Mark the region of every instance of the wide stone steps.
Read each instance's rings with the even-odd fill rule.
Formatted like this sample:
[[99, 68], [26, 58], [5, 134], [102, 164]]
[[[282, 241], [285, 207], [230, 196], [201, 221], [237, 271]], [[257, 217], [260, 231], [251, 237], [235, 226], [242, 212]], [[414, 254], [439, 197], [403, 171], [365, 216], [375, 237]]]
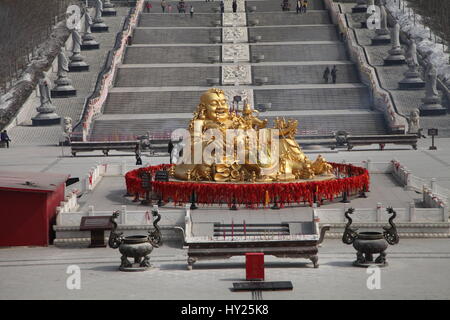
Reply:
[[[250, 55], [264, 55], [264, 62], [303, 62], [326, 61], [348, 61], [347, 53], [343, 44], [339, 42], [319, 42], [291, 43], [250, 45]], [[213, 45], [199, 45], [169, 46], [141, 46], [137, 45], [128, 47], [124, 62], [126, 64], [183, 63], [208, 63], [208, 56], [221, 56], [221, 46]]]
[[[219, 2], [215, 1], [209, 2], [204, 2], [196, 1], [194, 2], [186, 1], [186, 14], [190, 15], [189, 14], [189, 10], [191, 3], [194, 7], [195, 13], [213, 13], [212, 9], [219, 6]], [[150, 1], [152, 7], [150, 10], [150, 14], [146, 13], [145, 8], [142, 16], [147, 15], [151, 15], [157, 13], [162, 14], [161, 1]], [[172, 6], [172, 13], [178, 13], [177, 7], [178, 1], [166, 1], [167, 5], [170, 3]], [[168, 7], [166, 7], [166, 14], [169, 14]]]
[[211, 43], [210, 37], [221, 37], [221, 28], [210, 28], [188, 29], [190, 30], [182, 29], [168, 29], [164, 28], [158, 29], [139, 29], [139, 28], [135, 30], [133, 37], [133, 44], [151, 44], [192, 43], [197, 43], [202, 44]]
[[[345, 130], [352, 134], [382, 134], [386, 133], [386, 129], [382, 113], [372, 113], [354, 114], [350, 113], [342, 114], [333, 114], [329, 115], [325, 113], [321, 115], [301, 115], [285, 116], [299, 121], [299, 134], [316, 134], [325, 135], [340, 130]], [[145, 135], [148, 131], [151, 135], [161, 136], [170, 136], [172, 131], [181, 128], [186, 129], [190, 119], [122, 119], [120, 120], [96, 120], [94, 128], [92, 133], [91, 140], [118, 140], [126, 135], [131, 136]], [[275, 117], [265, 117], [263, 113], [260, 118], [268, 118], [271, 126]]]
[[[220, 67], [212, 65], [208, 66], [182, 67], [156, 67], [120, 68], [117, 74], [115, 85], [117, 87], [149, 87], [172, 86], [208, 86], [207, 78], [220, 78], [221, 71]], [[332, 65], [283, 65], [272, 66], [264, 65], [262, 66], [252, 66], [253, 83], [256, 83], [255, 79], [259, 77], [268, 77], [267, 85], [294, 84], [324, 84], [323, 73], [327, 66], [331, 69]], [[339, 83], [354, 83], [359, 82], [357, 71], [354, 65], [347, 64], [337, 66]]]
[[118, 87], [149, 87], [172, 86], [206, 86], [208, 85], [206, 81], [207, 78], [220, 78], [220, 67], [208, 66], [206, 67], [189, 67], [185, 68], [169, 67], [145, 68], [122, 68], [118, 70], [115, 86]]
[[[258, 77], [268, 77], [268, 82], [265, 84], [313, 84], [324, 83], [323, 74], [324, 70], [328, 66], [331, 71], [332, 65], [286, 65], [288, 66], [252, 66], [252, 75], [254, 79]], [[358, 74], [355, 65], [348, 64], [346, 65], [339, 65], [337, 68], [338, 72], [337, 73], [339, 83], [354, 83], [359, 82]]]
[[275, 61], [327, 61], [348, 60], [347, 52], [344, 45], [341, 43], [335, 42], [337, 43], [321, 44], [291, 44], [269, 45], [250, 45], [250, 51], [251, 55], [264, 55], [264, 61], [268, 62]]
[[254, 36], [261, 36], [261, 42], [271, 42], [294, 41], [338, 41], [338, 35], [336, 27], [333, 25], [322, 25], [312, 26], [309, 25], [305, 26], [283, 26], [277, 27], [269, 26], [248, 28], [249, 36], [250, 38]]
[[[246, 7], [256, 6], [256, 12], [281, 12], [281, 1], [246, 1]], [[325, 9], [324, 5], [322, 1], [313, 0], [308, 2], [308, 11], [315, 10], [323, 10]], [[290, 10], [296, 12], [296, 0], [289, 0], [290, 6]], [[287, 13], [286, 11], [282, 13]]]
[[[251, 75], [254, 83], [256, 78], [267, 77], [268, 82], [263, 86], [243, 85], [253, 90], [254, 104], [271, 103], [271, 108], [259, 114], [260, 118], [268, 118], [271, 127], [276, 116], [299, 120], [299, 135], [328, 135], [337, 130], [345, 130], [353, 134], [383, 134], [387, 132], [383, 114], [371, 111], [370, 91], [360, 83], [355, 65], [349, 60], [344, 43], [340, 42], [337, 28], [333, 25], [321, 0], [310, 0], [308, 14], [296, 15], [295, 10], [295, 1], [291, 0], [291, 12], [281, 12], [280, 1], [247, 1], [246, 6], [257, 6], [256, 12], [247, 14], [247, 21], [258, 19], [257, 25], [248, 28], [249, 37], [261, 36], [261, 40], [250, 44]], [[213, 13], [213, 8], [219, 7], [219, 1], [204, 2], [200, 1], [192, 2], [196, 13], [192, 19], [189, 14], [177, 14], [176, 1], [172, 2], [172, 13], [161, 14], [160, 2], [152, 1], [153, 8], [150, 14], [142, 14], [132, 40], [132, 45], [128, 46], [122, 67], [117, 71], [114, 87], [109, 94], [103, 110], [104, 114], [94, 121], [91, 139], [104, 140], [118, 140], [148, 133], [155, 136], [166, 137], [175, 129], [186, 128], [193, 112], [197, 107], [201, 93], [210, 86], [206, 78], [221, 78], [221, 64], [210, 64], [208, 57], [222, 55], [222, 45], [212, 43], [211, 37], [221, 37], [223, 31], [212, 23], [223, 18], [219, 14]], [[337, 84], [324, 85], [323, 72], [326, 66], [332, 68], [335, 63], [338, 69]], [[258, 55], [265, 56], [259, 64], [252, 57]]]
[[103, 112], [106, 114], [132, 114], [167, 113], [175, 113], [179, 112], [188, 113], [195, 111], [195, 106], [199, 103], [199, 97], [202, 93], [202, 91], [190, 91], [176, 92], [171, 91], [167, 92], [114, 92], [109, 94]]
[[258, 20], [258, 25], [263, 26], [270, 26], [293, 25], [303, 25], [326, 24], [330, 24], [332, 23], [329, 16], [328, 11], [311, 11], [304, 15], [297, 14], [294, 12], [281, 12], [281, 9], [280, 12], [265, 12], [247, 13], [247, 20]]
[[172, 47], [168, 48], [163, 46], [159, 47], [140, 47], [132, 46], [127, 48], [126, 54], [124, 60], [124, 64], [146, 64], [150, 63], [154, 64], [161, 63], [204, 63], [208, 62], [208, 56], [221, 56], [221, 46], [192, 46]]
[[[254, 94], [255, 104], [268, 103], [272, 103], [270, 111], [285, 110], [332, 110], [355, 109], [368, 109], [371, 105], [367, 88], [317, 88], [315, 89], [300, 89], [272, 90], [258, 89], [254, 90]], [[158, 91], [154, 92], [113, 92], [109, 94], [103, 110], [104, 114], [140, 114], [163, 113], [190, 113], [194, 111], [202, 91], [173, 91], [161, 92]]]
[[[189, 14], [181, 14], [175, 13], [169, 14], [165, 13], [165, 14], [160, 13], [158, 14], [145, 14], [141, 15], [138, 26], [143, 27], [202, 27], [200, 26], [208, 27], [212, 26], [212, 22], [217, 20], [221, 20], [221, 14], [205, 13], [194, 13], [195, 17], [191, 18]], [[186, 37], [190, 37], [188, 31], [186, 31]], [[195, 4], [194, 9], [195, 11]]]
[[270, 111], [285, 110], [331, 110], [354, 109], [368, 109], [371, 105], [368, 88], [346, 88], [326, 89], [318, 88], [316, 89], [302, 89], [280, 90], [265, 90], [263, 89], [254, 91], [255, 105], [265, 103], [272, 103]]

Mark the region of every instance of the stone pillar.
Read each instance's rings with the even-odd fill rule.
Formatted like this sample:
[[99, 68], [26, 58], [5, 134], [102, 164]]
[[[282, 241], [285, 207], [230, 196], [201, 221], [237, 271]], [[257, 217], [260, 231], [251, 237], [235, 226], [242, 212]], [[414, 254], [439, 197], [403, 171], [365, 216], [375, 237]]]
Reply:
[[432, 178], [430, 182], [430, 188], [432, 193], [435, 194], [436, 194], [436, 178]]
[[123, 205], [122, 207], [121, 205], [120, 219], [120, 223], [124, 225], [128, 224], [127, 223], [127, 209], [125, 205]]
[[61, 119], [55, 112], [56, 109], [52, 103], [50, 91], [46, 79], [41, 79], [38, 84], [39, 88], [40, 96], [40, 105], [36, 109], [38, 113], [35, 117], [32, 118], [32, 125], [35, 126], [49, 125], [60, 124]]
[[370, 173], [372, 169], [371, 161], [369, 158], [366, 163], [366, 168], [368, 171]]
[[437, 115], [442, 115], [447, 113], [446, 109], [442, 107], [441, 103], [441, 99], [437, 90], [437, 72], [435, 68], [432, 63], [429, 63], [426, 73], [425, 77], [426, 82], [425, 86], [426, 96], [422, 100], [423, 104], [419, 108], [420, 112], [420, 116]]
[[84, 34], [82, 38], [81, 50], [88, 50], [99, 49], [100, 45], [95, 39], [91, 31], [91, 26], [93, 23], [92, 19], [89, 14], [87, 10], [86, 11], [84, 15], [85, 20], [84, 29]]
[[384, 6], [380, 6], [380, 28], [375, 30], [375, 36], [371, 41], [373, 46], [374, 45], [384, 45], [390, 43], [391, 39], [389, 30], [387, 24], [387, 14], [386, 10]]
[[405, 168], [404, 170], [405, 178], [405, 184], [404, 188], [405, 190], [409, 190], [413, 189], [411, 187], [411, 177], [410, 179], [411, 172]]
[[75, 72], [88, 71], [89, 69], [89, 65], [84, 61], [84, 57], [80, 54], [81, 52], [81, 42], [82, 44], [81, 37], [79, 32], [76, 28], [71, 31], [73, 45], [72, 46], [72, 56], [70, 57], [69, 70], [71, 72]]
[[399, 89], [406, 90], [413, 89], [420, 89], [425, 87], [425, 82], [420, 78], [420, 74], [418, 69], [419, 65], [417, 57], [417, 52], [416, 45], [414, 40], [410, 40], [409, 46], [408, 50], [406, 54], [406, 60], [409, 69], [404, 74], [405, 78], [399, 82]]
[[111, 0], [103, 0], [103, 9], [102, 16], [116, 16], [117, 13], [115, 9], [114, 10], [114, 5], [109, 1]]
[[121, 174], [124, 175], [126, 174], [127, 170], [127, 166], [126, 162], [122, 162], [121, 165]]
[[442, 222], [448, 222], [449, 220], [449, 209], [448, 205], [444, 203], [442, 206]]
[[382, 214], [383, 212], [382, 207], [382, 203], [378, 202], [376, 208], [376, 221], [378, 222], [382, 221]]
[[409, 222], [414, 222], [416, 219], [416, 211], [415, 204], [414, 202], [410, 202], [409, 205]]
[[91, 31], [95, 33], [102, 32], [107, 32], [109, 31], [109, 27], [105, 24], [103, 19], [102, 18], [101, 19], [104, 8], [103, 9], [103, 4], [101, 0], [94, 0], [95, 14], [94, 21], [93, 19], [94, 24], [91, 27]]
[[64, 48], [61, 48], [61, 51], [58, 56], [58, 70], [57, 74], [58, 78], [54, 81], [55, 87], [51, 91], [51, 98], [58, 97], [67, 97], [76, 96], [76, 91], [72, 84], [72, 80], [67, 77], [67, 73], [69, 72], [69, 65], [68, 60], [64, 52]]
[[190, 204], [185, 204], [185, 236], [188, 237], [192, 236], [190, 212]]
[[391, 40], [392, 48], [388, 51], [389, 55], [384, 60], [384, 65], [399, 65], [404, 64], [406, 63], [406, 59], [404, 55], [404, 51], [401, 46], [400, 41], [400, 27], [398, 23], [396, 23], [392, 30], [391, 36]]

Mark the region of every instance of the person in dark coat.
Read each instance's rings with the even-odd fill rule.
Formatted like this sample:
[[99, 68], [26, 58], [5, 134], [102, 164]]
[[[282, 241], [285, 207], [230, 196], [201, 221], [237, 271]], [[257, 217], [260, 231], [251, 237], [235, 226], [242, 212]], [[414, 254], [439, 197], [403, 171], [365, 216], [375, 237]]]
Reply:
[[233, 0], [232, 7], [233, 13], [236, 13], [237, 11], [237, 1], [235, 0]]
[[338, 71], [335, 65], [334, 65], [332, 70], [331, 71], [331, 76], [334, 84], [336, 83], [337, 75], [337, 71]]
[[302, 0], [297, 0], [296, 8], [296, 12], [297, 14], [302, 12], [302, 7], [303, 3], [302, 5]]
[[11, 140], [8, 135], [6, 130], [5, 130], [1, 132], [0, 137], [0, 141], [4, 143], [6, 143], [7, 148], [9, 148], [9, 143]]
[[135, 148], [135, 155], [136, 161], [136, 165], [142, 165], [142, 161], [141, 156], [140, 147], [138, 143]]
[[221, 13], [224, 13], [224, 2], [225, 1], [221, 0], [220, 5]]
[[325, 70], [324, 69], [323, 78], [326, 84], [327, 83], [328, 83], [329, 76], [330, 74], [330, 70], [328, 66], [327, 66]]

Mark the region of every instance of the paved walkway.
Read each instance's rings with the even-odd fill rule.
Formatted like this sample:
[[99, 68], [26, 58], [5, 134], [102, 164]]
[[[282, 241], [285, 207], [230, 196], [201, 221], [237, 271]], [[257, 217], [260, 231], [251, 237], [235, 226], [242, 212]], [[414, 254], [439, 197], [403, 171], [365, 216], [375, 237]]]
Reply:
[[[86, 249], [32, 248], [12, 248], [0, 249], [0, 299], [146, 299], [150, 300], [169, 299], [193, 300], [202, 299], [223, 299], [252, 300], [252, 292], [231, 292], [232, 283], [245, 280], [245, 257], [234, 257], [228, 260], [218, 260], [196, 263], [192, 271], [186, 271], [186, 251], [181, 249], [181, 245], [168, 243], [153, 251], [151, 258], [154, 268], [146, 272], [135, 273], [119, 272], [120, 256], [119, 251], [108, 248]], [[352, 246], [345, 245], [339, 240], [326, 239], [319, 251], [319, 269], [314, 269], [306, 259], [282, 259], [269, 256], [265, 256], [265, 271], [266, 281], [291, 281], [294, 287], [292, 291], [262, 292], [262, 300], [286, 299], [291, 300], [316, 299], [362, 299], [369, 300], [388, 299], [448, 299], [450, 290], [450, 271], [448, 267], [450, 260], [450, 239], [401, 239], [398, 245], [389, 247], [387, 258], [390, 265], [380, 270], [380, 289], [369, 290], [366, 285], [370, 274], [366, 274], [366, 269], [353, 267], [352, 263], [355, 258], [355, 252]], [[67, 290], [66, 283], [68, 277], [67, 268], [74, 265], [81, 269], [81, 290]]]

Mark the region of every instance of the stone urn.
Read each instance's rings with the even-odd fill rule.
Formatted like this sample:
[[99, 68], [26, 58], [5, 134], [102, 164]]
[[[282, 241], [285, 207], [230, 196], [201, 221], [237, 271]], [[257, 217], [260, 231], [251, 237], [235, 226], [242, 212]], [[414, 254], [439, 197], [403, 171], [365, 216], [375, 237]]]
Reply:
[[[121, 259], [121, 264], [119, 268], [120, 271], [145, 271], [151, 267], [150, 260], [150, 255], [154, 248], [159, 247], [162, 243], [160, 230], [157, 224], [161, 218], [157, 210], [152, 210], [152, 215], [156, 218], [153, 223], [155, 230], [148, 232], [148, 235], [136, 235], [124, 237], [122, 234], [117, 232], [117, 224], [115, 221], [119, 215], [119, 211], [115, 211], [111, 217], [111, 222], [113, 226], [109, 238], [109, 246], [114, 249], [118, 248], [120, 253], [122, 254]], [[135, 262], [130, 262], [127, 258], [133, 258]]]
[[[384, 231], [380, 232], [366, 231], [368, 232], [357, 232], [357, 229], [350, 226], [352, 224], [352, 220], [349, 215], [354, 213], [354, 209], [350, 208], [345, 212], [345, 216], [348, 220], [342, 239], [345, 244], [352, 244], [356, 251], [356, 259], [353, 263], [354, 266], [363, 267], [376, 266], [383, 267], [388, 265], [386, 258], [386, 250], [389, 244], [394, 245], [398, 243], [399, 239], [395, 225], [393, 221], [396, 216], [396, 212], [391, 207], [387, 208], [387, 212], [392, 215], [389, 219], [390, 227], [383, 227]], [[378, 253], [378, 257], [374, 261], [374, 255]]]

